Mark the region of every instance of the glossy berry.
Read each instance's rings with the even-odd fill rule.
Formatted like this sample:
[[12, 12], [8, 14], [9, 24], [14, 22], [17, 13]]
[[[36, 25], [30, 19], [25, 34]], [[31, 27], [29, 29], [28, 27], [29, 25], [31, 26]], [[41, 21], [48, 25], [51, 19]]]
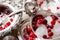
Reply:
[[55, 27], [52, 25], [50, 25], [50, 29], [53, 29]]
[[6, 24], [7, 26], [11, 26], [9, 25], [12, 23], [8, 22]]
[[53, 32], [49, 32], [48, 34], [50, 37], [53, 36]]
[[30, 34], [31, 31], [32, 33], [32, 29], [31, 28], [27, 28], [25, 29], [28, 34]]
[[36, 25], [38, 23], [35, 21], [34, 20], [33, 25]]
[[48, 29], [48, 33], [51, 32], [51, 29]]
[[60, 7], [57, 7], [57, 10], [60, 9]]
[[57, 20], [58, 19], [55, 15], [51, 15], [51, 16], [53, 20]]
[[57, 22], [53, 20], [52, 22], [51, 20], [51, 25], [55, 25], [56, 23]]
[[2, 26], [0, 26], [0, 31], [3, 30]]
[[33, 33], [35, 32], [31, 32], [30, 35], [30, 37], [34, 38], [38, 37]]
[[46, 39], [47, 39], [47, 35], [43, 35], [43, 38]]
[[13, 20], [13, 18], [10, 18], [11, 23]]
[[39, 27], [36, 25], [33, 26], [34, 31], [37, 31], [35, 30]]
[[28, 40], [28, 39], [27, 35], [24, 34], [23, 36], [24, 40]]
[[47, 29], [50, 27], [47, 23], [46, 26]]
[[43, 2], [44, 1], [40, 1], [39, 4], [39, 6], [42, 6]]
[[42, 19], [38, 19], [37, 22], [38, 24], [42, 24], [43, 23]]
[[4, 28], [6, 28], [12, 24], [9, 22], [7, 22], [4, 26]]
[[47, 20], [45, 19], [43, 19], [43, 24], [46, 25], [47, 24]]

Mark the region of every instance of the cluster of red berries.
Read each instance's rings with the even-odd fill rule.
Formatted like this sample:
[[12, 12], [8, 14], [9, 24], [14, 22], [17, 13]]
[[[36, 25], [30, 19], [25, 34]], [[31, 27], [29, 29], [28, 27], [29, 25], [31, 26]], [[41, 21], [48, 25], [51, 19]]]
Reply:
[[30, 27], [29, 28], [25, 28], [25, 30], [27, 34], [24, 34], [23, 36], [24, 40], [33, 40], [38, 37], [34, 34], [34, 33]]
[[[10, 9], [10, 8], [4, 5], [0, 5], [0, 13], [1, 16], [0, 16], [2, 19], [3, 15], [1, 15], [2, 14], [10, 15], [9, 14], [13, 11], [11, 10]], [[4, 28], [1, 26], [0, 27], [0, 31], [6, 28], [6, 27], [10, 26], [10, 25], [13, 20], [14, 19], [10, 19], [11, 22], [7, 22], [4, 26]]]
[[[4, 28], [2, 27], [2, 25], [0, 26], [0, 31], [4, 29], [11, 25], [11, 22], [13, 22], [13, 18], [10, 18], [10, 21], [6, 22], [6, 24], [4, 25]], [[10, 22], [10, 21], [12, 21]]]
[[46, 27], [48, 31], [48, 35], [50, 37], [47, 37], [47, 35], [44, 34], [42, 37], [45, 39], [49, 39], [53, 37], [52, 36], [55, 34], [50, 30], [53, 29], [55, 24], [56, 24], [56, 20], [58, 19], [55, 15], [51, 15], [51, 18], [54, 20], [51, 21], [51, 25], [49, 25], [47, 24], [47, 20], [41, 15], [37, 15], [33, 18], [32, 22], [32, 26], [34, 30], [34, 31], [38, 28], [37, 24], [40, 24], [38, 25], [43, 24], [46, 26]]

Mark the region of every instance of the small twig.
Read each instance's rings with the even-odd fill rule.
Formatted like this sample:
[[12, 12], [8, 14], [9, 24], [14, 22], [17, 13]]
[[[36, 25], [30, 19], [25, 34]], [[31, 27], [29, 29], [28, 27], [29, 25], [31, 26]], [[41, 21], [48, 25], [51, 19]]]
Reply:
[[9, 15], [8, 16], [10, 17], [14, 15], [22, 13], [24, 10], [22, 9], [16, 12], [13, 12]]

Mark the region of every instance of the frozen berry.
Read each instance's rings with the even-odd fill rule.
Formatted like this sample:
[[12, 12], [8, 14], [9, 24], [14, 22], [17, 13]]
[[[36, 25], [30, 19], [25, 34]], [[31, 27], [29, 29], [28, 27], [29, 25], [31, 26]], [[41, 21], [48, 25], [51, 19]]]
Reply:
[[33, 25], [36, 25], [38, 23], [35, 21], [34, 20]]
[[53, 36], [53, 32], [49, 32], [48, 34], [49, 36]]
[[43, 24], [46, 25], [47, 24], [47, 20], [45, 19], [43, 19]]
[[10, 18], [11, 23], [13, 20], [13, 18]]
[[47, 23], [46, 26], [47, 29], [50, 27]]
[[34, 32], [35, 31], [37, 31], [35, 30], [39, 27], [37, 25], [33, 25]]
[[60, 7], [57, 7], [57, 10], [60, 9]]
[[7, 26], [11, 26], [9, 25], [12, 23], [8, 22], [6, 24]]
[[53, 29], [55, 27], [52, 25], [50, 25], [50, 29]]
[[32, 33], [32, 29], [30, 28], [26, 28], [26, 31], [29, 35], [31, 31]]
[[42, 6], [43, 2], [44, 1], [40, 1], [39, 4], [39, 6]]
[[53, 20], [52, 22], [51, 20], [51, 25], [55, 25], [56, 23], [57, 22]]
[[28, 36], [24, 34], [23, 36], [24, 40], [28, 40]]
[[0, 26], [0, 31], [3, 30], [2, 26]]
[[46, 39], [47, 39], [47, 35], [43, 35], [43, 38]]
[[12, 24], [9, 22], [7, 22], [4, 26], [4, 28], [6, 28]]
[[51, 16], [53, 20], [57, 20], [59, 18], [57, 16], [53, 15], [51, 15]]
[[38, 19], [37, 22], [38, 24], [42, 24], [43, 20], [42, 22], [42, 19]]
[[34, 38], [38, 37], [33, 33], [35, 32], [31, 32], [30, 35], [30, 37]]
[[51, 29], [48, 29], [48, 33], [51, 32]]

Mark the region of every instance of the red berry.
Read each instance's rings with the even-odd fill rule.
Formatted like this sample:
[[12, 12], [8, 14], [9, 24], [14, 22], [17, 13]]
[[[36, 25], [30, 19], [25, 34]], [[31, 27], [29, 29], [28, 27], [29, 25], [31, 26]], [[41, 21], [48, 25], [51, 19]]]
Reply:
[[42, 19], [38, 19], [37, 23], [40, 24], [42, 24], [43, 20], [42, 22]]
[[53, 29], [55, 27], [52, 25], [51, 24], [50, 29]]
[[9, 22], [7, 22], [6, 25], [10, 26], [11, 23]]
[[35, 30], [39, 27], [36, 25], [33, 26], [34, 31], [37, 31]]
[[51, 15], [51, 16], [53, 20], [57, 20], [58, 19], [55, 15]]
[[11, 23], [13, 20], [13, 18], [10, 18]]
[[38, 37], [33, 33], [35, 32], [31, 32], [30, 35], [30, 37], [34, 38]]
[[47, 24], [47, 20], [45, 18], [43, 21], [44, 26], [45, 25]]
[[29, 40], [33, 40], [33, 38], [31, 37], [29, 37]]
[[3, 30], [2, 26], [0, 26], [0, 31]]
[[9, 22], [7, 22], [4, 27], [5, 28], [6, 28], [12, 24]]
[[43, 35], [43, 38], [46, 39], [47, 39], [47, 35]]
[[39, 6], [42, 6], [43, 2], [44, 1], [40, 1]]
[[28, 36], [24, 34], [23, 36], [24, 40], [28, 40]]
[[57, 10], [60, 9], [58, 6], [57, 9]]
[[30, 28], [26, 28], [26, 31], [29, 35], [31, 31], [32, 33], [32, 29]]
[[47, 23], [46, 26], [47, 29], [50, 27]]
[[38, 23], [34, 21], [33, 24], [34, 25], [36, 25]]
[[51, 32], [51, 29], [48, 29], [48, 33]]
[[52, 23], [50, 24], [55, 25], [56, 21], [55, 22], [54, 20], [50, 22]]
[[49, 36], [53, 36], [53, 32], [49, 32], [48, 34]]

